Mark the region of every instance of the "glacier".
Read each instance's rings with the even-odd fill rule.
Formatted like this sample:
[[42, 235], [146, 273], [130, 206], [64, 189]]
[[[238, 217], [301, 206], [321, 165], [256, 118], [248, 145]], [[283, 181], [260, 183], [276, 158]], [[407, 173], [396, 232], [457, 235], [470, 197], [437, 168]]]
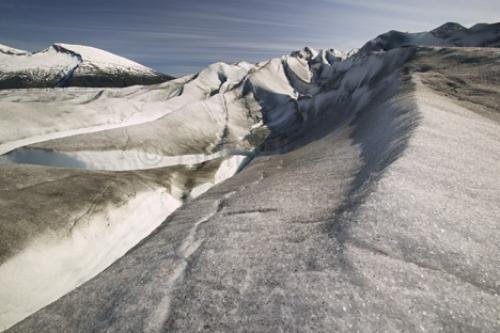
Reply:
[[[122, 88], [78, 87], [42, 89], [30, 87], [0, 90], [0, 236], [0, 299], [0, 326], [9, 332], [100, 331], [258, 331], [498, 331], [500, 271], [498, 267], [500, 196], [500, 85], [499, 24], [481, 24], [468, 28], [449, 22], [427, 33], [387, 32], [353, 51], [303, 49], [260, 63], [213, 64], [198, 73], [160, 83]], [[90, 52], [90, 63], [107, 63], [107, 57]], [[3, 47], [4, 53], [23, 55], [23, 51]]]

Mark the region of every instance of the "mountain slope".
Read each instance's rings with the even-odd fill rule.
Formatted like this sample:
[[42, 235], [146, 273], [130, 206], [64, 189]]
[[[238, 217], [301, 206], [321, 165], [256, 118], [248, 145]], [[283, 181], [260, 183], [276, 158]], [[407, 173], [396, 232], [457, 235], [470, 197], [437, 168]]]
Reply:
[[34, 53], [14, 49], [0, 44], [0, 89], [44, 87], [82, 86], [99, 87], [120, 87], [138, 84], [149, 84], [167, 81], [172, 78], [129, 60], [99, 49], [86, 46], [63, 44], [53, 44], [47, 49]]
[[[199, 74], [155, 86], [105, 90], [80, 97], [78, 92], [54, 92], [47, 101], [71, 99], [67, 110], [54, 111], [77, 135], [43, 117], [44, 94], [35, 90], [28, 96], [1, 97], [0, 103], [20, 103], [26, 114], [40, 114], [41, 130], [34, 124], [21, 134], [7, 131], [17, 120], [10, 116], [8, 126], [0, 129], [4, 150], [2, 173], [8, 172], [0, 202], [6, 202], [2, 213], [10, 240], [0, 274], [3, 295], [15, 301], [0, 308], [6, 328], [78, 285], [83, 284], [11, 328], [9, 332], [95, 331], [99, 332], [234, 331], [243, 327], [250, 331], [417, 331], [498, 331], [499, 287], [500, 274], [495, 254], [499, 252], [500, 150], [500, 49], [439, 46], [395, 45], [386, 49], [363, 50], [349, 57], [331, 50], [317, 51], [308, 48], [258, 64], [213, 64]], [[43, 239], [44, 249], [56, 249], [73, 235], [46, 238], [47, 232], [31, 225], [40, 214], [50, 220], [43, 203], [48, 197], [55, 206], [65, 205], [53, 233], [65, 234], [67, 215], [81, 215], [79, 196], [63, 196], [69, 186], [91, 198], [104, 192], [100, 183], [109, 184], [99, 205], [121, 205], [131, 197], [130, 188], [149, 193], [144, 187], [166, 192], [184, 203], [154, 231], [120, 258], [95, 256], [94, 262], [106, 263], [91, 271], [65, 272], [64, 265], [43, 254], [35, 259], [54, 264], [26, 293], [15, 288], [20, 281], [30, 286], [30, 273], [23, 278], [15, 269], [29, 271], [34, 265], [22, 255], [38, 249], [35, 240]], [[120, 109], [114, 98], [130, 104], [165, 108], [136, 122], [114, 120], [110, 128], [99, 128], [105, 120], [94, 113], [101, 105], [110, 105], [109, 115]], [[197, 197], [218, 182], [214, 170], [228, 178], [245, 164], [241, 159], [232, 162], [231, 172], [225, 171], [228, 163], [242, 154], [255, 157], [241, 172]], [[101, 225], [92, 210], [81, 227]], [[56, 290], [54, 279], [69, 279], [66, 291]], [[462, 29], [450, 27], [447, 38], [462, 38]], [[11, 218], [24, 212], [23, 206], [31, 211], [27, 221]], [[56, 183], [51, 182], [62, 171], [73, 176]], [[78, 262], [80, 253], [69, 253], [69, 262]], [[117, 258], [106, 270], [98, 271]], [[35, 167], [17, 163], [41, 164]]]
[[500, 47], [500, 23], [492, 24], [477, 24], [468, 29], [457, 23], [449, 22], [429, 32], [408, 33], [397, 31], [393, 31], [383, 34], [368, 42], [361, 48], [361, 52], [368, 52], [386, 50], [407, 45], [438, 46], [446, 46], [451, 47], [455, 46], [462, 47]]

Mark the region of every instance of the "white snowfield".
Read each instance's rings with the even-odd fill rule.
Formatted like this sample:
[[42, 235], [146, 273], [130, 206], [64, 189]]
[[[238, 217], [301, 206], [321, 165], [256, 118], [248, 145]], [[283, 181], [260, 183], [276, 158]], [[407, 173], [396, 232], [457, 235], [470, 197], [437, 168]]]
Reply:
[[[500, 330], [498, 321], [500, 272], [495, 254], [499, 253], [500, 169], [500, 87], [496, 78], [500, 74], [499, 25], [477, 25], [470, 29], [448, 23], [431, 32], [412, 34], [389, 32], [352, 51], [302, 49], [261, 63], [213, 64], [199, 73], [156, 85], [121, 88], [15, 89], [0, 92], [0, 300], [0, 327], [10, 332], [45, 331], [235, 331], [244, 327], [251, 331], [429, 331]], [[57, 45], [87, 58], [77, 68], [133, 66], [93, 48]], [[24, 55], [23, 51], [0, 47], [6, 53]]]
[[94, 77], [94, 83], [100, 83], [97, 79], [102, 78], [104, 83], [98, 85], [110, 84], [105, 80], [114, 76], [119, 77], [124, 75], [138, 78], [138, 83], [140, 79], [160, 79], [163, 75], [147, 67], [130, 60], [99, 49], [87, 46], [57, 43], [41, 51], [32, 53], [0, 45], [0, 88], [46, 87], [66, 86], [70, 85], [87, 86], [86, 82], [80, 82], [81, 78]]
[[79, 45], [57, 43], [53, 45], [62, 50], [66, 50], [71, 52], [81, 59], [77, 71], [86, 72], [92, 72], [96, 69], [106, 72], [121, 71], [129, 71], [144, 74], [154, 75], [155, 71], [147, 67], [123, 57], [121, 57], [106, 51], [92, 47]]
[[50, 68], [51, 74], [55, 75], [59, 72], [66, 72], [74, 68], [81, 62], [78, 56], [76, 55], [60, 52], [53, 46], [52, 46], [42, 51], [34, 54], [28, 53], [16, 53], [10, 54], [9, 50], [5, 53], [0, 51], [0, 70], [2, 73], [17, 72], [29, 72], [33, 73], [40, 70], [42, 68]]
[[27, 54], [28, 52], [28, 51], [17, 49], [1, 44], [0, 45], [0, 52], [4, 53], [17, 54], [21, 55], [22, 54]]
[[60, 80], [76, 67], [81, 61], [76, 55], [60, 52], [52, 46], [44, 50], [33, 54], [29, 53], [19, 53], [1, 52], [5, 49], [0, 50], [0, 80], [10, 77], [14, 73], [23, 73], [23, 75], [35, 77], [41, 81]]

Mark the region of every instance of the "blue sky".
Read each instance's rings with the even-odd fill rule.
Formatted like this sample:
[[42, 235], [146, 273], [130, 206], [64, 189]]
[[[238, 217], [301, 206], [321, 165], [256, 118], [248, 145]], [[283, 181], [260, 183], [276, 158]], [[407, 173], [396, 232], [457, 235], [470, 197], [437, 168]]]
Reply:
[[178, 75], [196, 72], [207, 65], [216, 61], [235, 62], [241, 60], [254, 62], [281, 55], [302, 47], [351, 49], [388, 30], [417, 31], [430, 30], [448, 21], [455, 21], [467, 26], [480, 22], [500, 22], [500, 1], [482, 0], [471, 1], [451, 0], [392, 1], [346, 0], [137, 0], [0, 0], [0, 43], [14, 47], [34, 51], [44, 48], [56, 41], [94, 46], [119, 54], [166, 73]]

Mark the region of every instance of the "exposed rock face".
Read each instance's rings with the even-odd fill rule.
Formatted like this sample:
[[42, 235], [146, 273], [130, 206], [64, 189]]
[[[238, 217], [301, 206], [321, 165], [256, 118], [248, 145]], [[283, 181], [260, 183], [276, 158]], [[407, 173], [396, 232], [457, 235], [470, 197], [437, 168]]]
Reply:
[[[499, 331], [499, 268], [500, 162], [500, 50], [492, 48], [417, 45], [415, 36], [393, 32], [379, 37], [351, 56], [335, 50], [316, 51], [308, 48], [259, 64], [215, 64], [198, 74], [156, 86], [97, 91], [76, 98], [71, 91], [53, 94], [45, 100], [34, 90], [31, 95], [0, 96], [0, 104], [16, 105], [26, 115], [55, 100], [69, 100], [65, 108], [52, 110], [65, 126], [30, 124], [19, 133], [0, 130], [6, 186], [0, 197], [9, 242], [3, 251], [0, 280], [9, 276], [3, 267], [23, 268], [20, 255], [35, 248], [31, 241], [48, 236], [44, 229], [11, 218], [22, 211], [18, 202], [27, 202], [33, 219], [46, 211], [45, 200], [62, 209], [52, 232], [57, 235], [68, 231], [67, 216], [79, 216], [78, 199], [56, 196], [71, 184], [90, 198], [100, 192], [99, 205], [135, 207], [130, 190], [147, 194], [162, 191], [184, 205], [173, 212], [158, 228], [120, 258], [103, 256], [111, 265], [103, 271], [82, 271], [67, 278], [81, 277], [80, 286], [21, 321], [37, 308], [29, 300], [36, 300], [39, 308], [55, 299], [23, 295], [25, 301], [0, 311], [11, 316], [3, 321], [9, 332], [56, 332], [79, 331], [111, 332], [274, 331]], [[493, 43], [497, 25], [481, 25], [468, 29], [449, 23], [429, 33], [441, 41], [474, 40], [476, 44]], [[120, 101], [136, 106], [138, 114], [124, 110], [120, 119], [103, 119], [93, 111], [106, 104], [111, 115], [120, 110]], [[227, 163], [235, 158], [236, 169], [246, 168], [217, 186], [213, 186], [234, 173]], [[55, 245], [69, 237], [57, 236], [46, 244]], [[56, 296], [50, 282], [39, 284]], [[86, 214], [90, 226], [101, 220]], [[245, 167], [241, 156], [254, 157]], [[21, 118], [5, 117], [12, 126]], [[34, 287], [29, 293], [36, 294], [42, 287]], [[128, 223], [140, 226], [135, 218]], [[36, 167], [17, 163], [41, 164]]]

